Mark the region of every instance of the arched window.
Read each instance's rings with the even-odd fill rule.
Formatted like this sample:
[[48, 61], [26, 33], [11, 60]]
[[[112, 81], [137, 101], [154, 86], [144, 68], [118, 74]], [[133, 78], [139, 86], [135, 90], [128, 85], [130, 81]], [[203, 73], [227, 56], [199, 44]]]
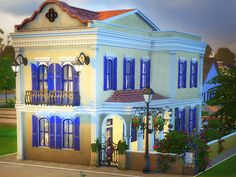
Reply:
[[48, 147], [49, 145], [49, 124], [48, 119], [44, 118], [40, 118], [42, 119], [39, 119], [39, 144], [40, 146], [44, 146]]
[[63, 85], [64, 91], [73, 91], [73, 68], [72, 66], [67, 64], [67, 66], [66, 64], [63, 68], [63, 82], [64, 80]]
[[40, 65], [38, 69], [39, 76], [38, 74], [39, 80], [39, 90], [42, 91], [48, 91], [48, 67], [45, 65]]
[[74, 131], [73, 128], [73, 124], [72, 120], [68, 119], [65, 119], [63, 122], [63, 148], [73, 148], [73, 136], [74, 132], [72, 131]]

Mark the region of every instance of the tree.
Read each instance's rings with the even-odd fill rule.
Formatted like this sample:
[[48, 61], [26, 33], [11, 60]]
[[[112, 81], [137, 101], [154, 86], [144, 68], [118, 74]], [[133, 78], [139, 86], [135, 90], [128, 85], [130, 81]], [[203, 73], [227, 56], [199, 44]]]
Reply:
[[204, 58], [208, 58], [212, 56], [212, 49], [210, 45], [208, 43], [205, 50]]
[[[3, 39], [4, 38], [0, 37], [0, 54], [3, 50], [4, 46], [2, 43]], [[3, 30], [1, 28], [0, 30], [0, 34], [4, 34]]]
[[206, 103], [210, 105], [213, 106], [219, 106], [219, 110], [213, 113], [211, 116], [216, 117], [222, 122], [224, 123], [224, 130], [228, 133], [229, 133], [236, 130], [236, 67], [232, 67], [230, 68], [224, 69], [214, 78], [209, 82], [214, 84], [218, 83], [219, 85], [214, 88], [215, 96]]
[[226, 65], [233, 66], [235, 62], [235, 55], [230, 49], [226, 48], [219, 48], [217, 51], [216, 55], [215, 53], [215, 58], [218, 60], [222, 60], [224, 65]]

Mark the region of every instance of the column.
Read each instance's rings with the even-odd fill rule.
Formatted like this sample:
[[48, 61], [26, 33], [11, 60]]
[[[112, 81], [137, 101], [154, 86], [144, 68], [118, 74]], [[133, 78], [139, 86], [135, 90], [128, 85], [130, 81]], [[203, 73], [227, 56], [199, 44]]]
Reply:
[[176, 51], [172, 51], [168, 54], [170, 54], [170, 62], [169, 77], [169, 96], [170, 98], [174, 98], [176, 97], [177, 85], [177, 75], [178, 77], [177, 71], [178, 73], [177, 68], [178, 65], [177, 64]]
[[198, 91], [198, 97], [202, 97], [202, 91], [203, 87], [202, 89], [203, 85], [203, 69], [204, 59], [204, 55], [202, 54], [200, 54], [199, 61], [199, 70], [198, 74], [199, 72], [198, 77], [199, 75], [198, 84], [198, 89], [199, 93]]
[[91, 143], [94, 143], [96, 140], [97, 139], [99, 138], [99, 129], [100, 131], [99, 126], [99, 115], [95, 113], [93, 114], [91, 114]]
[[22, 136], [24, 136], [23, 127], [24, 126], [23, 119], [24, 115], [23, 115], [24, 113], [20, 111], [18, 111], [16, 112], [17, 118], [17, 159], [22, 160], [24, 159], [24, 151], [23, 146], [24, 148], [23, 144], [24, 140], [23, 142], [24, 137]]
[[142, 130], [138, 129], [138, 134], [137, 141], [138, 147], [138, 151], [142, 151], [143, 149], [143, 135]]
[[175, 115], [176, 117], [175, 112], [175, 108], [171, 108], [172, 112], [171, 116], [170, 120], [171, 118], [170, 125], [171, 123], [173, 127], [169, 130], [175, 130]]

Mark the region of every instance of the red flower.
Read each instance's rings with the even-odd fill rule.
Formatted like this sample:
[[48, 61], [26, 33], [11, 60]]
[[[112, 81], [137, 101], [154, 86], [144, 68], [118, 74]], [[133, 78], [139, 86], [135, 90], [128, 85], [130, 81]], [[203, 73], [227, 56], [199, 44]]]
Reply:
[[158, 147], [159, 146], [155, 145], [153, 147], [154, 150], [158, 149]]

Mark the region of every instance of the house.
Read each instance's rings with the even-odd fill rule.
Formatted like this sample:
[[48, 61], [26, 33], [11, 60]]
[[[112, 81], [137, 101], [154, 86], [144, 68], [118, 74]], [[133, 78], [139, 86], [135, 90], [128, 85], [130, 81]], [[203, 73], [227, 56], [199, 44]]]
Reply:
[[212, 89], [219, 85], [217, 84], [213, 84], [208, 82], [218, 75], [219, 69], [219, 68], [221, 65], [222, 64], [218, 62], [213, 58], [209, 57], [204, 60], [203, 73], [203, 94], [202, 92], [203, 99], [203, 103], [204, 103], [213, 97], [214, 97], [214, 91], [213, 93]]
[[[44, 2], [31, 16], [15, 27], [15, 32], [11, 34], [13, 44], [16, 54], [21, 54], [28, 59], [28, 64], [21, 67], [16, 79], [16, 99], [18, 144], [17, 149], [17, 159], [32, 159], [59, 162], [74, 163], [86, 165], [90, 165], [90, 146], [98, 137], [103, 144], [109, 137], [116, 145], [120, 139], [125, 139], [129, 146], [130, 160], [134, 151], [143, 154], [145, 138], [142, 131], [138, 131], [134, 134], [131, 133], [131, 119], [135, 113], [134, 107], [145, 106], [142, 94], [142, 88], [151, 87], [155, 92], [150, 107], [164, 107], [168, 106], [173, 114], [164, 113], [165, 119], [169, 119], [175, 129], [188, 131], [190, 133], [195, 129], [199, 130], [201, 126], [203, 59], [206, 44], [197, 36], [174, 31], [162, 31], [140, 11], [136, 9], [102, 11], [96, 12], [71, 6], [61, 1], [49, 0]], [[88, 65], [82, 65], [82, 71], [78, 74], [75, 70], [73, 63], [78, 56], [91, 58]], [[151, 152], [155, 141], [162, 138], [169, 129], [167, 124], [162, 132], [155, 131], [150, 134], [150, 148]]]

